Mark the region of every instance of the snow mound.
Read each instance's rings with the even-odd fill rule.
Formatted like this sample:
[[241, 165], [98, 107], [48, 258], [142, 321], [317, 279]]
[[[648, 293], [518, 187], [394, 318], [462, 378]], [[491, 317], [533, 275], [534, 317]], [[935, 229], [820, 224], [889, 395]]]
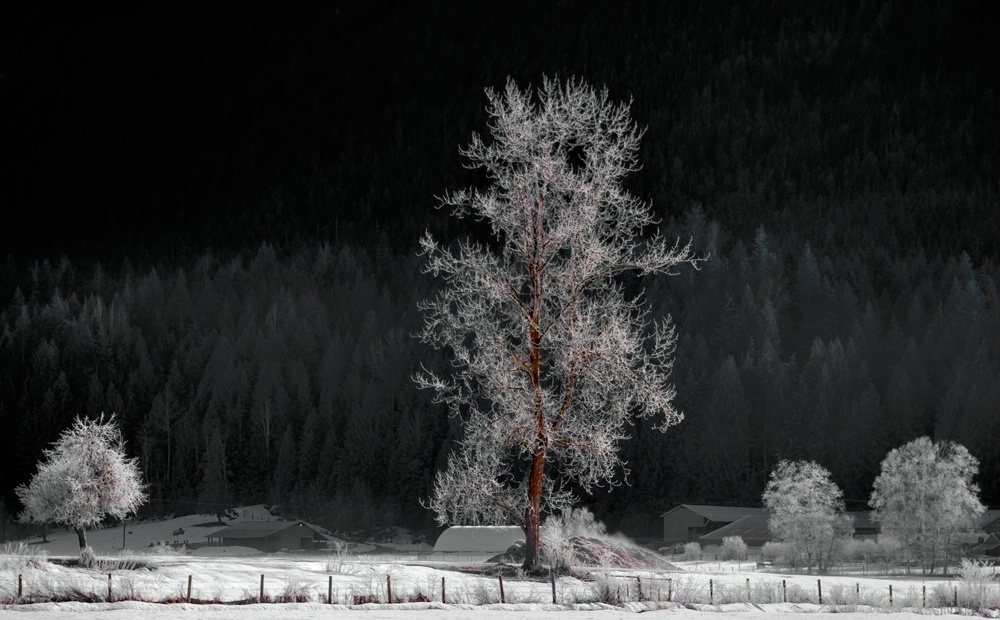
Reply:
[[[677, 569], [674, 565], [648, 549], [626, 543], [583, 536], [578, 536], [567, 539], [574, 556], [574, 565], [616, 568], [656, 569]], [[511, 546], [502, 554], [490, 558], [487, 562], [498, 563], [523, 563], [525, 556], [525, 546], [522, 541]], [[543, 548], [541, 555], [545, 558], [546, 554]], [[548, 563], [547, 559], [542, 559], [543, 563]]]

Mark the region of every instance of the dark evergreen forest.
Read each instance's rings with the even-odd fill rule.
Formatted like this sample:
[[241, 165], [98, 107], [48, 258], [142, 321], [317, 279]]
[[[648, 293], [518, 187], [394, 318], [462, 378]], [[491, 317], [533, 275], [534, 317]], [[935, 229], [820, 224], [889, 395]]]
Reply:
[[151, 488], [149, 515], [263, 501], [341, 529], [401, 524], [430, 529], [432, 516], [420, 506], [459, 429], [409, 378], [418, 365], [446, 369], [448, 356], [420, 346], [411, 336], [423, 320], [415, 307], [437, 284], [421, 274], [415, 243], [426, 228], [443, 240], [485, 231], [436, 209], [435, 194], [488, 181], [464, 169], [457, 148], [486, 127], [484, 86], [501, 87], [507, 76], [538, 86], [542, 75], [578, 76], [632, 103], [633, 118], [647, 131], [630, 191], [652, 202], [665, 234], [692, 239], [707, 262], [672, 279], [639, 280], [655, 313], [672, 313], [680, 335], [674, 374], [685, 422], [662, 435], [639, 423], [624, 451], [631, 483], [583, 500], [611, 526], [639, 536], [655, 530], [657, 515], [677, 502], [757, 503], [771, 468], [782, 458], [811, 458], [829, 469], [853, 509], [863, 509], [885, 452], [920, 435], [960, 441], [980, 460], [983, 503], [1000, 505], [1000, 218], [996, 64], [989, 63], [998, 9], [979, 14], [944, 2], [782, 2], [710, 2], [512, 3], [505, 8], [416, 2], [394, 12], [364, 1], [299, 6], [273, 16], [265, 8], [211, 9], [181, 27], [147, 30], [123, 18], [89, 15], [61, 26], [35, 16], [7, 39], [9, 66], [0, 80], [8, 124], [8, 177], [0, 196], [23, 214], [22, 224], [4, 224], [0, 289], [0, 425], [9, 435], [0, 463], [3, 512], [18, 511], [12, 488], [28, 479], [41, 452], [76, 415], [115, 411]]

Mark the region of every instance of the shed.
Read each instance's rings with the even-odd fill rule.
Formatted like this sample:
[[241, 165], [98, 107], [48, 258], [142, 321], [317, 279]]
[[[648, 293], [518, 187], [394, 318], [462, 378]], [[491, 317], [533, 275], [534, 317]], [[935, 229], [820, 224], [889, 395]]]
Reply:
[[701, 545], [722, 545], [724, 537], [739, 536], [749, 547], [761, 547], [765, 543], [771, 540], [768, 524], [769, 516], [765, 515], [748, 515], [700, 537]]
[[453, 526], [446, 529], [438, 538], [434, 547], [434, 552], [491, 553], [502, 553], [516, 543], [525, 541], [524, 531], [518, 526]]
[[703, 536], [748, 516], [767, 516], [767, 511], [762, 508], [682, 504], [661, 515], [663, 522], [663, 541], [668, 544], [698, 541]]
[[326, 542], [326, 538], [311, 526], [301, 521], [252, 521], [248, 522], [239, 522], [206, 535], [211, 546], [243, 546], [255, 548], [265, 552], [273, 552], [283, 550], [311, 550], [316, 548], [318, 543]]

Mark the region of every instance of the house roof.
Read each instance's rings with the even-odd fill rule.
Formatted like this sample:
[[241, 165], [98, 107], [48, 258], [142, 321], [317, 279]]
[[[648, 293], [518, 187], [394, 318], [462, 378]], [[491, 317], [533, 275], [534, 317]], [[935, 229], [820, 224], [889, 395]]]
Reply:
[[685, 508], [710, 521], [716, 522], [731, 523], [747, 516], [765, 516], [769, 513], [763, 508], [743, 507], [703, 505], [683, 504], [663, 514], [662, 517], [681, 508]]
[[992, 523], [1000, 518], [1000, 509], [988, 509], [977, 519], [976, 526], [977, 529], [981, 529]]
[[[768, 527], [769, 513], [765, 510], [763, 515], [748, 515], [700, 537], [701, 541], [708, 543], [720, 543], [723, 538], [730, 536], [739, 536], [746, 541], [770, 541], [772, 537]], [[872, 520], [870, 511], [862, 511], [845, 513], [854, 518], [854, 530], [873, 529], [878, 529], [878, 524]]]
[[734, 536], [739, 536], [745, 541], [763, 541], [770, 540], [771, 536], [768, 526], [769, 515], [748, 515], [700, 537], [700, 540], [706, 543], [720, 543], [725, 537]]
[[207, 538], [242, 539], [264, 538], [296, 526], [302, 526], [308, 529], [315, 535], [316, 531], [310, 526], [301, 521], [250, 521], [248, 522], [240, 522], [231, 526], [222, 528], [207, 535]]

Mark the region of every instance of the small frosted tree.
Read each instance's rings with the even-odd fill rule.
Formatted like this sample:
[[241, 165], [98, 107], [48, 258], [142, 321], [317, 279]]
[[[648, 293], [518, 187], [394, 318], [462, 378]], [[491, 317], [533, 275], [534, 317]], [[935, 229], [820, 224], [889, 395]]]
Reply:
[[747, 556], [747, 551], [748, 547], [741, 536], [736, 535], [734, 536], [728, 536], [723, 538], [722, 549], [723, 558], [727, 560], [738, 560]]
[[21, 485], [14, 489], [24, 508], [20, 516], [21, 521], [60, 524], [72, 528], [77, 533], [81, 554], [87, 549], [86, 528], [99, 524], [107, 515], [120, 520], [135, 512], [147, 499], [136, 459], [128, 459], [125, 454], [125, 443], [112, 414], [106, 421], [103, 415], [95, 420], [77, 417], [71, 427], [65, 430], [51, 448], [45, 450], [36, 472], [27, 485]]
[[676, 335], [668, 317], [653, 323], [640, 295], [628, 298], [618, 276], [628, 270], [644, 274], [670, 273], [680, 264], [694, 262], [689, 245], [669, 244], [659, 237], [642, 239], [644, 229], [656, 223], [649, 208], [622, 188], [622, 176], [635, 169], [641, 132], [635, 128], [626, 106], [609, 104], [608, 96], [574, 80], [564, 83], [545, 79], [537, 100], [509, 80], [502, 96], [488, 89], [491, 144], [476, 135], [464, 153], [473, 168], [483, 168], [494, 186], [485, 191], [467, 190], [445, 196], [441, 203], [459, 217], [468, 216], [488, 223], [496, 242], [492, 247], [464, 241], [451, 250], [441, 247], [429, 234], [420, 240], [428, 271], [444, 280], [437, 297], [422, 304], [427, 317], [421, 340], [451, 353], [451, 377], [438, 376], [426, 370], [415, 377], [419, 386], [436, 390], [437, 396], [463, 424], [463, 435], [445, 470], [437, 474], [430, 504], [440, 523], [519, 523], [527, 535], [525, 569], [537, 568], [541, 511], [561, 512], [576, 501], [566, 485], [570, 481], [588, 493], [596, 486], [616, 484], [618, 472], [627, 473], [617, 450], [633, 417], [661, 416], [657, 426], [663, 430], [683, 419], [673, 406], [675, 390], [669, 381]]
[[978, 472], [978, 460], [962, 445], [948, 441], [934, 443], [927, 437], [921, 437], [891, 451], [882, 462], [880, 475], [876, 478], [869, 504], [874, 509], [873, 518], [880, 524], [882, 535], [892, 537], [901, 543], [907, 559], [907, 571], [911, 560], [921, 560], [924, 571], [934, 572], [937, 561], [945, 555], [955, 533], [973, 530], [976, 519], [985, 509], [978, 497], [979, 487], [971, 480]]
[[839, 544], [851, 537], [853, 533], [853, 519], [844, 513], [844, 506], [841, 489], [831, 481], [829, 471], [814, 462], [802, 461], [781, 461], [772, 473], [763, 495], [763, 503], [770, 513], [768, 525], [771, 533], [776, 539], [789, 545], [793, 553], [805, 558], [808, 571], [815, 564], [820, 572], [826, 571]]

